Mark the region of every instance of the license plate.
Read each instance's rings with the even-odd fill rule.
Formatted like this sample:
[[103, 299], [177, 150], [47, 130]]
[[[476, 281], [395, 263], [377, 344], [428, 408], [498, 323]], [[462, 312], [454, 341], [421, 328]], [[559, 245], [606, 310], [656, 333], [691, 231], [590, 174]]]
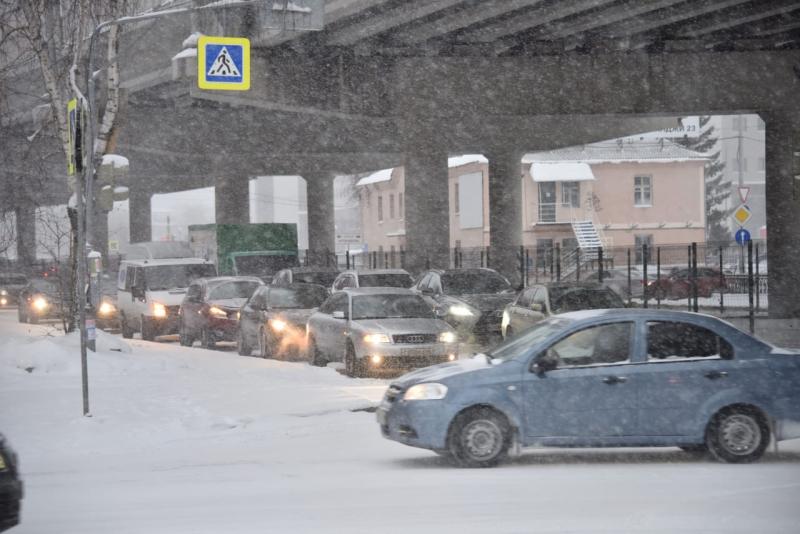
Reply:
[[426, 357], [432, 355], [430, 349], [420, 348], [406, 348], [401, 350], [401, 356], [412, 357]]
[[385, 425], [386, 423], [386, 415], [387, 411], [382, 408], [378, 408], [376, 411], [376, 416], [377, 420], [380, 425]]

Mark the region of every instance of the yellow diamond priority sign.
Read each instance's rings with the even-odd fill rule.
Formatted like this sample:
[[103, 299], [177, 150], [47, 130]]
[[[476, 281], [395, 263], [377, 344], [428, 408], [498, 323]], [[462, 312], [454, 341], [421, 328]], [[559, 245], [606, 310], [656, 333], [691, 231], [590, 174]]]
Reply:
[[733, 216], [740, 226], [745, 224], [751, 217], [752, 214], [750, 209], [745, 205], [741, 205], [734, 211]]

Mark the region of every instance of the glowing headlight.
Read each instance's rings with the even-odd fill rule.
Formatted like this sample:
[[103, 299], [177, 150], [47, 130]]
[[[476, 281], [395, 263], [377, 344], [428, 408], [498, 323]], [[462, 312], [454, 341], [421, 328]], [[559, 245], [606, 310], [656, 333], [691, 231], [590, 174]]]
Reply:
[[166, 307], [162, 304], [154, 301], [153, 306], [153, 316], [156, 317], [162, 317], [162, 318], [167, 316], [167, 312]]
[[437, 383], [421, 383], [413, 386], [406, 391], [404, 395], [404, 400], [434, 400], [443, 399], [447, 392], [447, 388], [445, 385]]
[[115, 310], [115, 307], [110, 303], [106, 301], [105, 301], [100, 304], [100, 305], [98, 309], [98, 314], [101, 315], [108, 315], [112, 314]]
[[0, 298], [0, 305], [1, 305], [5, 306], [8, 302], [6, 298]]
[[456, 335], [452, 332], [444, 332], [439, 335], [439, 342], [446, 343], [452, 343], [456, 341]]
[[8, 294], [7, 290], [3, 289], [1, 290], [0, 291], [0, 295], [7, 296], [5, 295], [9, 295]]
[[390, 343], [391, 341], [388, 335], [384, 334], [366, 334], [363, 339], [365, 343], [375, 344], [384, 343]]
[[288, 326], [286, 322], [280, 319], [274, 319], [270, 320], [270, 325], [273, 330], [277, 332], [281, 332], [285, 330]]
[[38, 297], [32, 302], [33, 306], [36, 310], [41, 311], [45, 310], [47, 308], [49, 304], [48, 304], [47, 300], [42, 297]]
[[215, 306], [213, 306], [209, 308], [209, 314], [217, 318], [227, 318], [227, 313], [222, 309]]
[[473, 312], [465, 306], [461, 305], [454, 305], [449, 308], [448, 313], [451, 315], [461, 317], [474, 316]]

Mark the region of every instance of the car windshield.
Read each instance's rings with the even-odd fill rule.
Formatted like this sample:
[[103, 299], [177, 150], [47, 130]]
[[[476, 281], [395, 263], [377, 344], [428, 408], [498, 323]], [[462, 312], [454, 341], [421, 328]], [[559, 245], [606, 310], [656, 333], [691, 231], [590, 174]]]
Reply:
[[363, 274], [359, 275], [359, 287], [387, 287], [408, 288], [413, 285], [413, 280], [409, 274], [403, 273], [396, 273], [392, 274], [386, 273], [380, 274]]
[[297, 256], [292, 254], [282, 255], [259, 255], [241, 255], [234, 258], [236, 274], [243, 276], [255, 276], [262, 277], [274, 275], [277, 271], [297, 265]]
[[272, 287], [269, 292], [268, 303], [271, 308], [290, 309], [309, 309], [319, 307], [326, 299], [328, 295], [326, 289], [320, 286], [313, 285], [301, 287]]
[[34, 290], [35, 291], [43, 293], [50, 295], [56, 295], [58, 292], [58, 286], [56, 280], [37, 279], [31, 280], [31, 285]]
[[208, 300], [221, 300], [243, 298], [249, 298], [261, 284], [256, 281], [235, 281], [222, 283], [211, 290], [208, 295]]
[[568, 327], [574, 320], [561, 317], [552, 317], [536, 324], [518, 335], [511, 337], [485, 354], [493, 359], [506, 360], [513, 358], [547, 338], [553, 334]]
[[374, 295], [354, 296], [353, 301], [353, 319], [412, 318], [419, 318], [434, 319], [434, 314], [429, 305], [420, 297], [416, 295], [406, 295], [386, 294], [384, 295]]
[[445, 294], [450, 295], [475, 294], [497, 293], [511, 289], [509, 282], [503, 277], [498, 274], [490, 272], [474, 273], [446, 273], [441, 276], [442, 289]]
[[327, 271], [323, 272], [309, 272], [293, 273], [293, 283], [304, 283], [321, 285], [327, 287], [331, 286], [338, 275], [338, 272], [334, 271]]
[[619, 308], [624, 307], [624, 303], [618, 295], [611, 291], [600, 289], [550, 288], [550, 302], [552, 313], [564, 313], [570, 311], [589, 309]]
[[181, 264], [179, 265], [171, 265], [151, 266], [145, 267], [145, 275], [147, 288], [151, 290], [164, 290], [186, 288], [195, 279], [205, 277], [212, 277], [217, 275], [215, 265], [209, 264]]

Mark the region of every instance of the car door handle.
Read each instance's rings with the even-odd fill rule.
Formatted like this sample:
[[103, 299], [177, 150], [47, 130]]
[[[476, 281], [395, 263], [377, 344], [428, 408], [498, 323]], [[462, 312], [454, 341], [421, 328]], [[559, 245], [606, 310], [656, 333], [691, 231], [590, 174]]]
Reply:
[[710, 371], [706, 373], [704, 375], [707, 379], [713, 380], [721, 378], [724, 378], [728, 376], [728, 373], [724, 371]]
[[604, 384], [605, 383], [611, 385], [619, 383], [623, 383], [627, 381], [627, 377], [617, 376], [608, 376], [603, 379]]

